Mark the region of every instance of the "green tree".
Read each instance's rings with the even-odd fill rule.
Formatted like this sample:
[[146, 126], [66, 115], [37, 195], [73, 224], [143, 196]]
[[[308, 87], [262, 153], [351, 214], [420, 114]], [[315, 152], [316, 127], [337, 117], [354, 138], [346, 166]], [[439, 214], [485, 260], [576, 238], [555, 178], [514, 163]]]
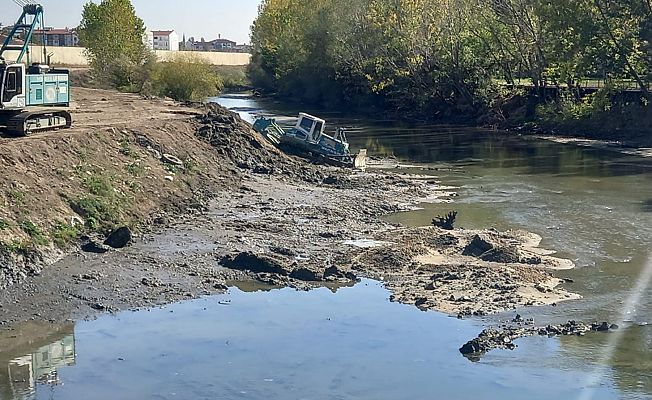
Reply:
[[130, 0], [103, 0], [98, 4], [89, 1], [84, 7], [79, 31], [80, 41], [87, 51], [91, 67], [97, 78], [115, 87], [131, 90], [139, 90], [146, 78], [153, 61], [153, 54], [144, 43], [145, 29], [143, 21], [135, 14], [135, 10]]

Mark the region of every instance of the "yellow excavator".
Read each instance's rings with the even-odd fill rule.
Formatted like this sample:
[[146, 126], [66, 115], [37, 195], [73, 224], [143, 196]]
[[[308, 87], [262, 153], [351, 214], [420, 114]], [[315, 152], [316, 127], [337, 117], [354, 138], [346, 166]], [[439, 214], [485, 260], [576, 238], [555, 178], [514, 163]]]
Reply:
[[[68, 70], [51, 68], [45, 63], [30, 63], [30, 44], [38, 26], [43, 32], [43, 7], [38, 4], [24, 4], [21, 16], [8, 33], [0, 50], [0, 130], [4, 130], [6, 135], [23, 136], [43, 131], [70, 128], [72, 121], [71, 115], [66, 109], [70, 104], [70, 83]], [[47, 61], [46, 42], [44, 37], [43, 42], [43, 60]]]

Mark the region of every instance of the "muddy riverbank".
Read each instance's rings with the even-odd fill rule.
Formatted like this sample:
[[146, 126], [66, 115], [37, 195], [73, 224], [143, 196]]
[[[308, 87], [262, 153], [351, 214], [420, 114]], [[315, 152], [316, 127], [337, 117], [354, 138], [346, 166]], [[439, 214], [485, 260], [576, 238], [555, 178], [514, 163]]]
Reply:
[[[235, 115], [221, 108], [195, 109], [161, 101], [150, 101], [129, 97], [122, 109], [107, 111], [124, 100], [124, 95], [102, 91], [88, 91], [79, 96], [77, 129], [16, 140], [2, 139], [4, 154], [16, 154], [19, 147], [26, 156], [13, 158], [14, 170], [27, 170], [24, 180], [17, 171], [4, 177], [24, 193], [42, 193], [41, 199], [12, 204], [10, 192], [5, 193], [5, 212], [10, 228], [3, 233], [10, 241], [31, 239], [20, 220], [26, 214], [36, 226], [52, 226], [52, 242], [7, 254], [2, 270], [5, 289], [0, 295], [0, 322], [9, 326], [25, 320], [59, 321], [87, 317], [99, 312], [148, 307], [224, 291], [228, 280], [252, 279], [302, 289], [327, 284], [348, 285], [363, 275], [383, 280], [393, 293], [393, 300], [455, 315], [482, 315], [528, 305], [551, 304], [578, 297], [559, 288], [561, 280], [550, 275], [553, 269], [570, 265], [536, 248], [537, 239], [525, 233], [469, 230], [446, 231], [436, 228], [407, 228], [384, 221], [384, 215], [409, 210], [420, 199], [450, 198], [451, 193], [441, 189], [436, 180], [387, 172], [354, 172], [313, 165], [276, 151]], [[114, 227], [128, 224], [136, 234], [132, 246], [99, 254], [80, 251], [76, 238], [56, 249], [56, 221], [84, 224], [74, 235], [88, 234], [97, 241]], [[164, 153], [180, 158], [182, 165], [171, 165], [160, 160]], [[104, 207], [74, 207], [80, 203], [111, 201]], [[26, 167], [36, 151], [48, 156]], [[36, 262], [24, 257], [27, 253], [36, 255]], [[68, 159], [58, 160], [61, 153], [70, 155]], [[101, 224], [90, 230], [89, 221]], [[167, 115], [161, 122], [155, 115]], [[45, 261], [62, 258], [52, 264]]]

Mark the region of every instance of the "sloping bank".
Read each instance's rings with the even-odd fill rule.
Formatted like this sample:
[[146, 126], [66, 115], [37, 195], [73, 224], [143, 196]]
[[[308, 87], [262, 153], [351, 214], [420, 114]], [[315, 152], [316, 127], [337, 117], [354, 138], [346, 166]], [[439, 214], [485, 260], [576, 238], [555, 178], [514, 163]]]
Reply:
[[107, 91], [75, 88], [75, 129], [47, 133], [23, 138], [0, 138], [1, 191], [0, 228], [0, 289], [21, 282], [28, 276], [38, 275], [44, 267], [51, 264], [78, 247], [79, 239], [88, 240], [87, 236], [100, 240], [120, 225], [142, 230], [160, 221], [161, 217], [201, 209], [214, 193], [238, 185], [243, 170], [276, 170], [289, 176], [301, 175], [301, 179], [319, 179], [310, 174], [317, 173], [280, 154], [251, 132], [246, 124], [227, 111], [217, 107], [194, 109], [163, 100], [143, 100], [136, 96]]

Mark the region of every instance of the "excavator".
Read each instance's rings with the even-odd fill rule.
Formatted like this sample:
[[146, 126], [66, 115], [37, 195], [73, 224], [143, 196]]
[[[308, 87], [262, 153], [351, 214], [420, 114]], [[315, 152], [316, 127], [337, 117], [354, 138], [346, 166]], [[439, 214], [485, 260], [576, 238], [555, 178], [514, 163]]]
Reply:
[[[70, 83], [68, 70], [50, 68], [47, 64], [47, 53], [45, 49], [45, 37], [43, 41], [43, 63], [30, 62], [30, 44], [37, 27], [43, 28], [43, 7], [38, 4], [25, 3], [20, 18], [8, 33], [0, 50], [0, 130], [11, 136], [24, 136], [43, 131], [70, 128], [72, 123], [72, 116], [66, 109], [70, 104]], [[14, 54], [15, 60], [8, 60], [9, 54]]]

